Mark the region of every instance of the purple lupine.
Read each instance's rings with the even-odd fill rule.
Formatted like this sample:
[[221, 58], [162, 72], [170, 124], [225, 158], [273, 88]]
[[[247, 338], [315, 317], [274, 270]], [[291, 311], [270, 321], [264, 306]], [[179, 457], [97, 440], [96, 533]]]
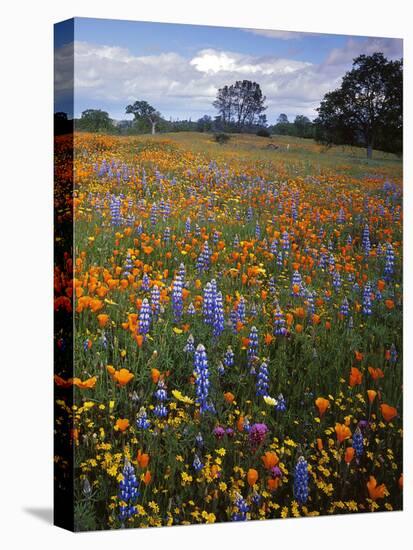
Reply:
[[343, 316], [348, 316], [349, 312], [349, 305], [347, 297], [344, 297], [344, 298], [340, 307], [340, 314]]
[[120, 505], [119, 518], [122, 523], [137, 513], [136, 504], [137, 499], [140, 495], [139, 490], [139, 484], [133, 467], [128, 460], [125, 460], [125, 464], [123, 470], [123, 476], [119, 483], [119, 493]]
[[237, 334], [237, 330], [238, 316], [237, 310], [233, 309], [235, 310], [231, 310], [230, 315], [230, 321], [233, 334]]
[[158, 208], [156, 203], [153, 203], [150, 214], [150, 219], [152, 226], [156, 225], [157, 219]]
[[289, 250], [290, 246], [290, 239], [289, 235], [287, 231], [284, 231], [282, 234], [282, 249], [285, 251]]
[[183, 284], [180, 275], [177, 275], [173, 281], [172, 290], [172, 303], [174, 318], [175, 322], [179, 322], [181, 320], [183, 311]]
[[154, 285], [151, 290], [151, 303], [152, 311], [154, 318], [157, 318], [159, 314], [160, 310], [160, 291], [158, 286]]
[[249, 511], [249, 507], [246, 500], [245, 500], [240, 493], [236, 493], [234, 502], [234, 506], [235, 510], [232, 514], [231, 519], [233, 521], [243, 521], [247, 520], [247, 514]]
[[308, 468], [308, 464], [304, 457], [300, 456], [298, 460], [295, 468], [294, 479], [294, 496], [297, 501], [300, 505], [304, 505], [307, 501], [308, 497], [308, 485], [309, 477]]
[[356, 455], [357, 458], [360, 459], [363, 453], [364, 446], [363, 435], [362, 435], [360, 427], [357, 427], [353, 435], [352, 440], [352, 445], [355, 451]]
[[207, 282], [204, 289], [203, 304], [203, 308], [204, 320], [206, 324], [213, 324], [214, 314], [216, 286], [214, 280], [210, 282]]
[[124, 271], [122, 275], [123, 278], [128, 278], [131, 274], [133, 267], [133, 263], [130, 254], [127, 254], [127, 256], [125, 260], [124, 269]]
[[186, 269], [184, 264], [182, 263], [180, 263], [178, 273], [182, 280], [183, 281], [185, 280], [186, 274]]
[[186, 344], [183, 350], [184, 352], [192, 354], [195, 350], [194, 343], [194, 338], [192, 334], [191, 333], [188, 337]]
[[332, 284], [335, 290], [336, 288], [336, 290], [340, 289], [342, 283], [341, 280], [340, 272], [336, 270], [335, 270], [332, 275], [333, 279]]
[[226, 368], [230, 368], [233, 367], [234, 363], [234, 353], [231, 347], [232, 346], [228, 346], [227, 350], [224, 355], [224, 358], [223, 363]]
[[284, 316], [278, 304], [274, 315], [274, 335], [278, 336], [280, 335], [284, 335], [286, 334], [285, 321]]
[[150, 422], [147, 417], [147, 413], [145, 408], [143, 407], [142, 406], [136, 416], [136, 422], [138, 429], [145, 430], [149, 428], [150, 426]]
[[393, 247], [391, 243], [388, 243], [386, 248], [385, 259], [384, 276], [387, 281], [391, 280], [392, 276], [394, 272], [394, 259], [395, 257]]
[[367, 282], [364, 289], [363, 293], [362, 308], [362, 312], [366, 315], [371, 315], [372, 313], [371, 291], [371, 286], [369, 282]]
[[213, 334], [216, 338], [220, 336], [224, 329], [224, 312], [223, 307], [222, 292], [217, 292], [216, 297], [214, 311], [213, 330]]
[[142, 282], [141, 287], [144, 292], [148, 291], [150, 287], [150, 279], [146, 272], [143, 276], [142, 278]]
[[267, 364], [264, 360], [260, 365], [257, 377], [256, 388], [256, 396], [267, 396], [269, 391], [269, 373]]
[[246, 307], [245, 300], [243, 296], [241, 296], [238, 303], [237, 308], [237, 310], [238, 320], [242, 322], [243, 323], [245, 322], [246, 314]]
[[362, 245], [366, 256], [370, 255], [370, 247], [371, 249], [370, 240], [370, 233], [368, 224], [367, 223], [364, 227], [362, 237]]
[[283, 265], [283, 252], [281, 251], [279, 251], [277, 257], [277, 266], [282, 267]]
[[202, 252], [204, 268], [205, 270], [209, 269], [210, 265], [210, 259], [211, 253], [209, 247], [208, 241], [205, 241]]
[[254, 364], [257, 358], [258, 350], [258, 330], [254, 325], [250, 330], [248, 347], [247, 351], [248, 365], [251, 369], [251, 373], [254, 373]]
[[154, 414], [159, 418], [163, 418], [167, 416], [167, 409], [165, 405], [167, 398], [167, 394], [165, 382], [162, 379], [158, 381], [157, 389], [154, 394], [157, 401], [157, 403], [154, 409]]
[[187, 217], [185, 224], [185, 232], [187, 236], [190, 233], [191, 229], [191, 221], [190, 217]]
[[[302, 279], [301, 275], [297, 269], [293, 274], [291, 282], [291, 295], [297, 294], [301, 294], [302, 290]], [[294, 287], [297, 286], [298, 288], [298, 293], [294, 292]]]
[[170, 242], [171, 232], [170, 228], [168, 227], [166, 227], [164, 231], [163, 240], [167, 245]]
[[147, 298], [145, 298], [142, 303], [141, 308], [139, 314], [139, 333], [145, 338], [149, 331], [151, 320], [151, 309]]
[[285, 412], [286, 408], [286, 401], [282, 393], [280, 393], [277, 398], [277, 402], [275, 406], [276, 411], [281, 412]]
[[120, 226], [122, 222], [121, 211], [121, 198], [118, 196], [112, 196], [110, 204], [111, 224], [114, 226]]
[[202, 344], [199, 344], [196, 349], [194, 355], [194, 371], [196, 379], [195, 381], [196, 389], [196, 401], [200, 407], [200, 413], [202, 414], [208, 410], [212, 412], [214, 411], [214, 407], [208, 402], [210, 381], [209, 383], [209, 373], [207, 356], [205, 348]]
[[204, 466], [198, 454], [195, 454], [193, 462], [193, 467], [196, 473], [203, 469]]

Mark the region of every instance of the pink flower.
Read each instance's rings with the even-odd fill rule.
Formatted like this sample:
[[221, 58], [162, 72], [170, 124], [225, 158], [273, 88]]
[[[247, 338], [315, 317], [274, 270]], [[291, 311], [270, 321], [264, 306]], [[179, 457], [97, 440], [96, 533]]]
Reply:
[[250, 443], [255, 447], [258, 447], [262, 442], [265, 438], [269, 430], [265, 423], [256, 423], [251, 426], [249, 434]]

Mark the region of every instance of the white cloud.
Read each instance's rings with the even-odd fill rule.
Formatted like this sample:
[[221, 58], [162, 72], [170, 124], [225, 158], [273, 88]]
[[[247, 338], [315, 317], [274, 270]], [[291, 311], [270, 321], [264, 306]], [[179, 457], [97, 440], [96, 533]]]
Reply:
[[250, 79], [258, 82], [267, 98], [267, 118], [273, 122], [280, 112], [286, 112], [290, 117], [300, 113], [313, 118], [320, 101], [326, 92], [337, 87], [345, 70], [351, 67], [352, 58], [359, 53], [377, 51], [377, 47], [396, 55], [400, 45], [388, 39], [367, 39], [363, 41], [350, 38], [344, 48], [332, 50], [324, 63], [316, 64], [273, 56], [256, 56], [210, 48], [200, 50], [189, 59], [174, 52], [161, 53], [157, 55], [136, 55], [124, 48], [75, 41], [75, 112], [77, 116], [85, 108], [106, 108], [112, 116], [123, 117], [126, 104], [138, 99], [144, 99], [151, 103], [166, 117], [198, 117], [205, 113], [214, 114], [212, 104], [218, 88], [240, 79]]
[[354, 58], [362, 54], [370, 55], [376, 52], [381, 52], [389, 59], [396, 59], [402, 57], [403, 53], [403, 43], [402, 39], [366, 37], [368, 38], [349, 37], [345, 45], [340, 48], [334, 48], [328, 55], [325, 63], [329, 65], [344, 65], [351, 64]]
[[265, 37], [274, 39], [289, 40], [296, 40], [306, 36], [314, 36], [318, 34], [316, 33], [307, 32], [291, 31], [276, 30], [256, 29], [240, 29], [246, 32]]
[[199, 52], [190, 62], [198, 71], [210, 74], [214, 74], [222, 72], [230, 72], [248, 75], [256, 74], [265, 75], [276, 75], [290, 73], [311, 65], [311, 63], [273, 57], [264, 57], [260, 58], [231, 52], [219, 51], [212, 49], [206, 49]]

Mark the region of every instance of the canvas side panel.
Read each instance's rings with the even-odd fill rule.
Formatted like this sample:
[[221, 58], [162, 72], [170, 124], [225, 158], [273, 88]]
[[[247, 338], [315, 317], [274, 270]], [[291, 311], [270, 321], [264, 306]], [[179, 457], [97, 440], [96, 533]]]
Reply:
[[54, 25], [54, 521], [55, 525], [73, 531], [74, 527], [74, 447], [76, 440], [76, 431], [73, 424], [73, 335], [73, 306], [72, 297], [73, 282], [73, 110], [74, 54], [74, 20], [72, 19]]

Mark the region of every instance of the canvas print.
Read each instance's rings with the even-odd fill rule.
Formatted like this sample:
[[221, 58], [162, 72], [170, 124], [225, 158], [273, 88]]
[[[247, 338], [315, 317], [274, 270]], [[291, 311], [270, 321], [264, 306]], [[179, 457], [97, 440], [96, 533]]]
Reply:
[[77, 18], [55, 25], [55, 259], [54, 286], [55, 524], [76, 531], [198, 524], [402, 510], [403, 495], [402, 278], [403, 235], [402, 108], [403, 56], [402, 39]]

